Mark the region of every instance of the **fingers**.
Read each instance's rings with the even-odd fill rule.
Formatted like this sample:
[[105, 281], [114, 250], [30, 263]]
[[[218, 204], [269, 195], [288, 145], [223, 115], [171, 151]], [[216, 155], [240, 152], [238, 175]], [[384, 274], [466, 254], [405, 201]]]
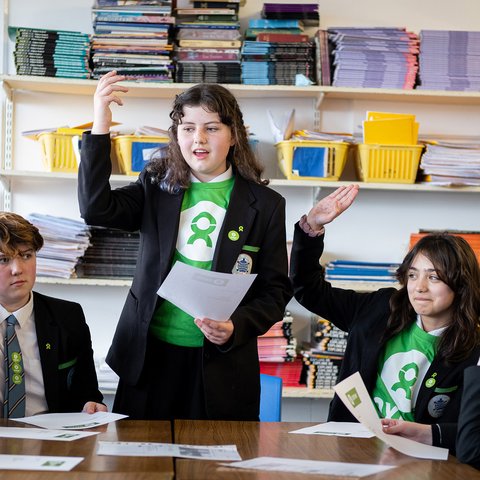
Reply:
[[233, 326], [233, 322], [229, 320], [222, 322], [209, 319], [205, 318], [201, 319], [197, 317], [194, 321], [197, 326], [202, 332], [207, 339], [211, 342], [217, 345], [223, 345], [229, 340], [232, 335], [234, 327]]
[[123, 105], [123, 100], [115, 93], [117, 92], [128, 93], [128, 88], [124, 86], [119, 84], [118, 82], [125, 80], [125, 76], [121, 75], [117, 75], [116, 71], [111, 71], [101, 77], [98, 83], [95, 94], [96, 99], [99, 99], [108, 104], [112, 102], [116, 103], [119, 105]]

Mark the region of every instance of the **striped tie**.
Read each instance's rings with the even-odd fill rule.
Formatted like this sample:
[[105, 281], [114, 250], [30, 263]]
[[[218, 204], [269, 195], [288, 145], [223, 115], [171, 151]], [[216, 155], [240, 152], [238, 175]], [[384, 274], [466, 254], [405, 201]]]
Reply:
[[25, 416], [25, 392], [24, 373], [22, 356], [17, 336], [15, 330], [15, 325], [17, 321], [14, 315], [10, 315], [7, 319], [7, 326], [5, 340], [5, 354], [4, 358], [5, 364], [5, 379], [4, 402], [4, 407], [3, 414], [4, 418], [20, 418]]

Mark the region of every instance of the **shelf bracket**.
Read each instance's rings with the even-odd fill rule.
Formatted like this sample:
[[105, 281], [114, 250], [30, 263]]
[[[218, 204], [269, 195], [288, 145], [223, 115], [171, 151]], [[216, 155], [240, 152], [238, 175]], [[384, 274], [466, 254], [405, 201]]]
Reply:
[[3, 133], [2, 152], [3, 152], [2, 169], [9, 170], [13, 169], [12, 158], [12, 145], [13, 123], [13, 91], [10, 86], [6, 81], [2, 81], [1, 84], [4, 98], [3, 109], [3, 116], [2, 114], [3, 122], [2, 129]]
[[325, 96], [325, 92], [320, 92], [316, 98], [314, 100], [314, 123], [313, 128], [314, 126], [314, 131], [320, 131], [321, 129], [321, 112], [320, 108]]

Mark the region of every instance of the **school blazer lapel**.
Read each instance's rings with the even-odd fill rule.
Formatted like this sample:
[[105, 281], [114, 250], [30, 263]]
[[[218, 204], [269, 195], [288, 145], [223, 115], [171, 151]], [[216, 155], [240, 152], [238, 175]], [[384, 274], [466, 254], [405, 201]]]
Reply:
[[60, 344], [60, 338], [58, 325], [53, 320], [48, 309], [42, 300], [38, 296], [34, 296], [34, 311], [36, 331], [44, 384], [45, 396], [50, 410], [56, 410], [60, 401], [57, 381], [59, 360], [59, 350], [62, 348]]
[[256, 199], [249, 187], [247, 181], [237, 174], [223, 225], [218, 238], [213, 260], [212, 270], [227, 273], [231, 273], [237, 259], [242, 250], [243, 245], [248, 237], [256, 215], [256, 210], [253, 205]]
[[158, 209], [157, 220], [157, 227], [159, 243], [159, 265], [160, 281], [164, 280], [170, 269], [176, 243], [178, 232], [179, 218], [183, 197], [183, 193], [175, 195], [160, 191], [160, 197], [158, 201], [162, 208]]

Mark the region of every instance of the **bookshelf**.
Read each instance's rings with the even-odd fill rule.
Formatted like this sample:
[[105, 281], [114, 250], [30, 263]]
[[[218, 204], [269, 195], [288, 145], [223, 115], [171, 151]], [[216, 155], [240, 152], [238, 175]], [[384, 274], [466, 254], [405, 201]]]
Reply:
[[[38, 171], [16, 160], [39, 155], [38, 150], [32, 147], [17, 150], [19, 130], [35, 127], [17, 106], [45, 104], [50, 110], [62, 113], [62, 119], [78, 123], [88, 121], [91, 109], [89, 99], [96, 88], [96, 81], [8, 75], [6, 24], [91, 31], [91, 2], [76, 0], [63, 10], [51, 0], [40, 4], [29, 0], [22, 3], [4, 0], [3, 30], [4, 50], [0, 80], [3, 109], [2, 118], [0, 181], [4, 200], [22, 215], [39, 205], [47, 213], [78, 217], [75, 195], [76, 175]], [[367, 109], [416, 113], [422, 127], [428, 124], [430, 132], [478, 135], [480, 92], [454, 92], [411, 90], [381, 90], [326, 87], [264, 86], [230, 85], [231, 90], [247, 107], [246, 118], [255, 131], [269, 130], [264, 113], [266, 108], [287, 106], [299, 112], [298, 128], [321, 128], [340, 131], [354, 131]], [[326, 242], [328, 259], [341, 257], [362, 260], [400, 260], [408, 242], [408, 233], [420, 227], [478, 229], [478, 204], [480, 187], [450, 188], [422, 185], [361, 183], [361, 192], [354, 207], [343, 215], [341, 220], [328, 228]], [[453, 9], [446, 0], [426, 0], [420, 3], [409, 0], [394, 5], [376, 0], [367, 0], [357, 6], [348, 0], [326, 0], [320, 5], [321, 27], [347, 25], [404, 25], [415, 31], [425, 28], [453, 28], [461, 30], [478, 30], [479, 7], [470, 0], [460, 0]], [[38, 278], [38, 291], [80, 302], [83, 306], [91, 329], [95, 352], [106, 351], [130, 282], [92, 279], [56, 279]], [[291, 236], [294, 222], [308, 209], [318, 194], [324, 195], [345, 182], [286, 181], [273, 169], [271, 186], [287, 198], [287, 234]], [[131, 100], [128, 104], [128, 111], [135, 121], [147, 121], [141, 117], [152, 104], [169, 103], [174, 96], [190, 84], [129, 84]], [[283, 393], [286, 400], [293, 400], [296, 418], [313, 403], [322, 403], [321, 393], [287, 387]], [[299, 324], [298, 335], [306, 335], [309, 328], [309, 315], [300, 307], [292, 306], [291, 310]], [[262, 160], [267, 164], [275, 162], [269, 131], [263, 134]], [[249, 17], [258, 17], [259, 8], [257, 2], [246, 2], [242, 21]], [[116, 185], [133, 181], [135, 177], [113, 175], [110, 182]], [[48, 114], [43, 120], [37, 109], [38, 126], [51, 126], [56, 124]], [[342, 288], [373, 289], [384, 285], [364, 285], [341, 283]]]

